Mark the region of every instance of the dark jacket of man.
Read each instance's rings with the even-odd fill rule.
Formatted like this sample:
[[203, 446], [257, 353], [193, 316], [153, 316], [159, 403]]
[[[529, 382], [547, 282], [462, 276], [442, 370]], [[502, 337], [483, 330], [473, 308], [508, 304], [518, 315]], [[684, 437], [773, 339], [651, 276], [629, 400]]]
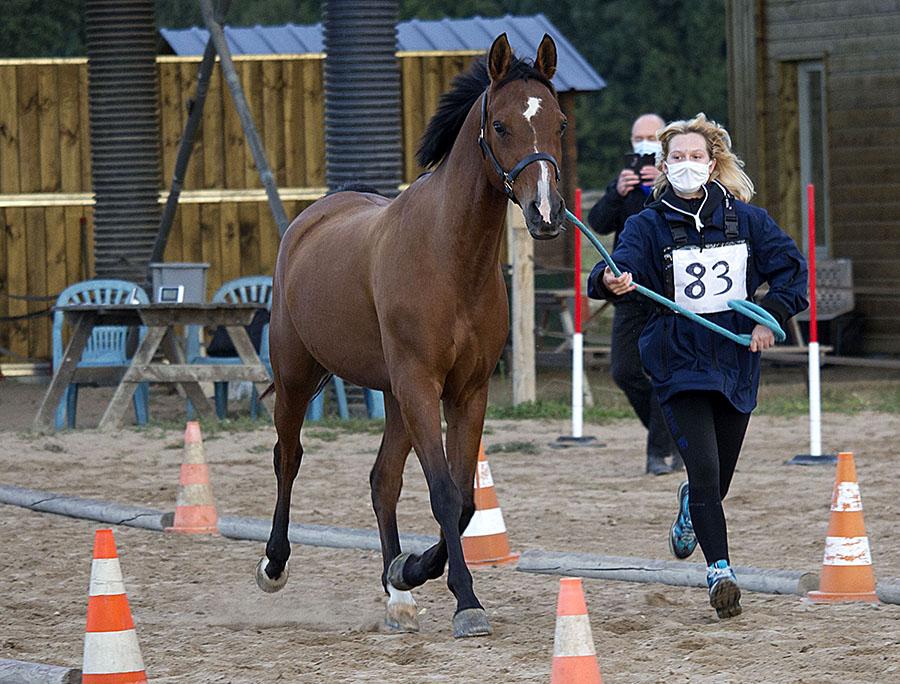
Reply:
[[618, 245], [619, 237], [627, 218], [642, 211], [649, 195], [650, 187], [638, 185], [623, 197], [618, 192], [616, 188], [618, 175], [607, 187], [604, 195], [589, 212], [588, 223], [593, 230], [601, 234], [615, 233], [614, 247]]

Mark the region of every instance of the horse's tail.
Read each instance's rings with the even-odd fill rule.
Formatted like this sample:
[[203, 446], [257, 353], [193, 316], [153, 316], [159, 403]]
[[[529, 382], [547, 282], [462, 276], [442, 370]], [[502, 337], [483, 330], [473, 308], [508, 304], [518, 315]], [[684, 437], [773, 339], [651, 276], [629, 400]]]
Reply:
[[271, 394], [275, 392], [275, 386], [274, 382], [269, 384], [269, 385], [263, 392], [259, 397], [259, 401], [261, 401]]
[[[320, 394], [327, 383], [333, 376], [333, 374], [329, 373], [321, 380], [313, 396]], [[267, 387], [259, 397], [258, 400], [261, 401], [271, 394], [275, 392], [275, 386], [274, 382]]]

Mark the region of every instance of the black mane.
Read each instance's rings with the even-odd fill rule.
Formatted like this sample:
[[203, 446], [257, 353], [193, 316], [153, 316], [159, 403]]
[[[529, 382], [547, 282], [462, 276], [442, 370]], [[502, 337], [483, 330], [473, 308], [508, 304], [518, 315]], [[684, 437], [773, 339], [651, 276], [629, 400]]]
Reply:
[[[427, 168], [436, 166], [447, 157], [472, 106], [490, 84], [485, 58], [478, 58], [467, 72], [460, 74], [453, 79], [450, 90], [441, 95], [437, 111], [430, 120], [419, 144], [416, 157], [421, 166]], [[551, 82], [527, 60], [513, 57], [508, 73], [498, 84], [497, 89], [512, 81], [522, 79], [533, 79], [545, 84], [556, 97], [555, 90]]]

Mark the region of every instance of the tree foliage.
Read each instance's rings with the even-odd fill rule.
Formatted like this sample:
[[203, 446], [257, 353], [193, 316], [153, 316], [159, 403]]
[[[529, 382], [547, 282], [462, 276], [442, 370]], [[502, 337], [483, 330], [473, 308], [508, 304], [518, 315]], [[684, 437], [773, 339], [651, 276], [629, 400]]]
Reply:
[[[579, 95], [576, 111], [580, 177], [584, 187], [600, 187], [618, 172], [622, 154], [629, 151], [628, 137], [632, 120], [641, 113], [655, 111], [668, 120], [689, 117], [701, 111], [726, 125], [727, 103], [724, 0], [557, 0], [552, 3], [533, 0], [400, 0], [400, 19], [545, 14], [607, 82], [607, 88], [599, 93]], [[3, 0], [4, 9], [0, 23], [0, 57], [67, 56], [84, 54], [84, 0]], [[233, 25], [292, 23], [305, 24], [321, 21], [321, 0], [232, 0], [226, 21]], [[203, 24], [198, 2], [191, 0], [155, 0], [157, 25], [176, 28]]]

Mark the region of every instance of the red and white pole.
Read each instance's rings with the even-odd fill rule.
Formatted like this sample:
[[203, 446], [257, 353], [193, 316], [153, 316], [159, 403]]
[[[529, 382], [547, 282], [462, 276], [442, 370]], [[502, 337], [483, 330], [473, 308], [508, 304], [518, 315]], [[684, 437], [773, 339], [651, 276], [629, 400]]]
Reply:
[[814, 456], [821, 455], [821, 416], [820, 393], [820, 358], [817, 331], [816, 306], [816, 262], [815, 255], [816, 251], [815, 228], [815, 188], [813, 184], [807, 184], [808, 228], [808, 255], [810, 312], [809, 327], [808, 359], [810, 423], [810, 453]]
[[[583, 400], [584, 396], [583, 379], [583, 349], [582, 316], [581, 271], [581, 234], [580, 230], [574, 230], [574, 331], [572, 345], [573, 356], [572, 369], [572, 436], [579, 440], [583, 435]], [[575, 188], [575, 209], [574, 213], [578, 220], [582, 220], [582, 192], [580, 188]]]

